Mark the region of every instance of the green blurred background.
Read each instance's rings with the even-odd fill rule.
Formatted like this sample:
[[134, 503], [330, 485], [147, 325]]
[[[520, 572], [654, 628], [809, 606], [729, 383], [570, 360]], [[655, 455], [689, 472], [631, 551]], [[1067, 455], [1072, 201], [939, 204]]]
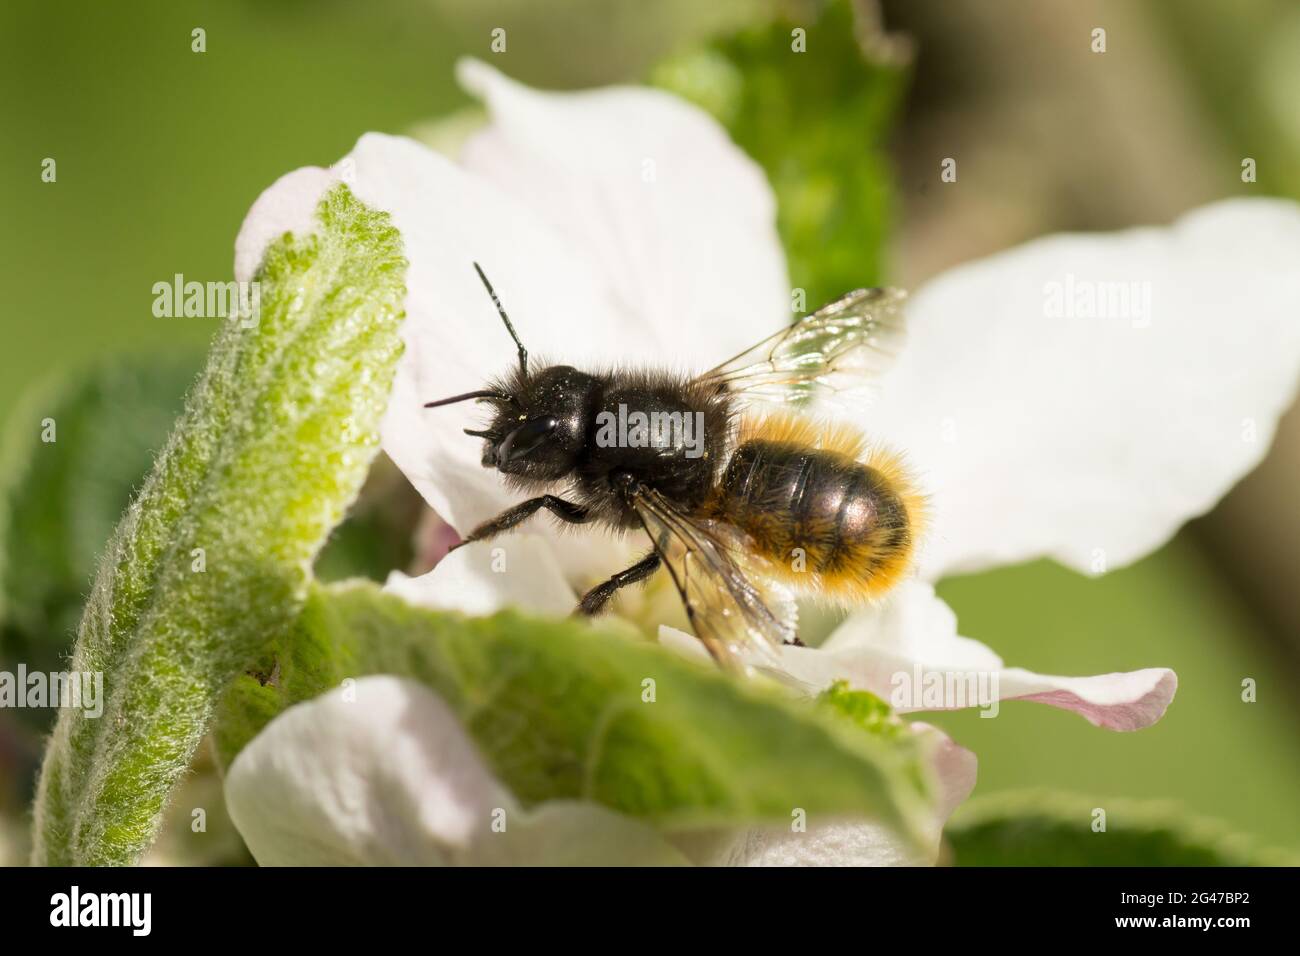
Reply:
[[[167, 0], [113, 4], [9, 0], [0, 9], [0, 260], [6, 297], [0, 358], [0, 409], [13, 410], [33, 386], [113, 352], [178, 355], [207, 343], [215, 320], [153, 318], [151, 286], [179, 272], [200, 280], [229, 278], [234, 235], [251, 202], [288, 169], [337, 160], [365, 130], [406, 132], [469, 102], [452, 84], [451, 63], [463, 53], [486, 56], [492, 27], [507, 27], [509, 47], [493, 61], [520, 79], [555, 88], [644, 79], [662, 58], [768, 18], [777, 3], [763, 2], [514, 2], [179, 2]], [[878, 10], [891, 37], [882, 54], [902, 63], [884, 154], [888, 194], [878, 227], [890, 229], [880, 278], [910, 286], [957, 262], [1048, 232], [1164, 221], [1208, 199], [1247, 192], [1297, 195], [1300, 182], [1300, 5], [1280, 0], [1240, 2], [899, 2]], [[958, 611], [963, 633], [987, 642], [1009, 662], [1046, 673], [1087, 674], [1165, 664], [1178, 670], [1180, 692], [1163, 723], [1137, 734], [1109, 734], [1054, 708], [1012, 704], [992, 722], [967, 713], [936, 719], [981, 758], [978, 794], [1039, 785], [1113, 797], [1167, 797], [1274, 845], [1300, 850], [1300, 706], [1291, 690], [1300, 674], [1300, 503], [1300, 416], [1291, 412], [1265, 465], [1213, 512], [1136, 566], [1090, 581], [1045, 563], [947, 582], [940, 590]], [[943, 156], [961, 157], [960, 186], [940, 188], [936, 169]], [[1248, 155], [1259, 162], [1259, 183], [1243, 185], [1239, 161]], [[1090, 53], [1089, 32], [1107, 28], [1108, 52]], [[16, 427], [35, 431], [41, 416], [38, 398]], [[10, 782], [9, 816], [18, 819], [23, 784]], [[191, 52], [191, 29], [206, 29], [206, 53]], [[1241, 681], [1257, 680], [1258, 702], [1242, 702]], [[45, 157], [57, 160], [57, 183], [39, 178]], [[10, 564], [30, 553], [24, 542], [11, 543]]]

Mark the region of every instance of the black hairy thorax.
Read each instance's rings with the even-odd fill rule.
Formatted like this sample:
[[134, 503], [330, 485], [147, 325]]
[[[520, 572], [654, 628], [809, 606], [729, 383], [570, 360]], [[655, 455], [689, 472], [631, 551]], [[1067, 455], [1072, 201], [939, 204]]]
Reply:
[[[656, 370], [622, 369], [591, 374], [566, 366], [546, 366], [533, 373], [518, 373], [493, 386], [513, 401], [497, 400], [493, 425], [481, 433], [485, 438], [484, 466], [498, 469], [515, 490], [532, 491], [567, 483], [570, 498], [590, 511], [592, 520], [622, 529], [641, 527], [637, 515], [623, 493], [630, 476], [634, 484], [651, 488], [686, 511], [698, 511], [708, 501], [726, 457], [732, 434], [732, 408], [726, 392], [692, 382], [687, 376]], [[498, 452], [506, 435], [536, 420], [550, 427], [547, 443], [516, 462], [504, 462]]]

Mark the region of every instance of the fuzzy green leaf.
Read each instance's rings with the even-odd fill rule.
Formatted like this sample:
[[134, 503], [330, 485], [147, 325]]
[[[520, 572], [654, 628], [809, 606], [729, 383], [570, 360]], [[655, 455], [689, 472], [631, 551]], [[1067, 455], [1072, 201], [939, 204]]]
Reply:
[[264, 645], [290, 626], [307, 592], [312, 559], [360, 487], [377, 448], [377, 430], [401, 346], [398, 334], [405, 268], [399, 235], [386, 216], [368, 209], [340, 185], [322, 199], [315, 236], [284, 236], [269, 248], [261, 269], [260, 323], [248, 329], [232, 321], [219, 333], [207, 366], [162, 454], [106, 549], [82, 620], [72, 663], [73, 670], [103, 673], [105, 704], [98, 720], [72, 709], [62, 709], [43, 764], [36, 806], [36, 863], [73, 865], [130, 863], [152, 840], [168, 796], [207, 728], [215, 703]]
[[532, 620], [507, 611], [489, 618], [471, 618], [413, 607], [365, 582], [314, 588], [295, 633], [264, 666], [258, 678], [242, 677], [218, 724], [218, 743], [227, 761], [280, 709], [365, 674], [396, 674], [417, 678], [438, 692], [460, 717], [497, 774], [525, 805], [552, 799], [590, 799], [672, 830], [767, 820], [788, 822], [794, 808], [803, 808], [811, 819], [851, 814], [874, 818], [912, 835], [920, 830], [928, 803], [921, 744], [871, 732], [827, 707], [796, 701], [752, 681], [739, 680], [638, 639], [573, 620]]
[[908, 51], [903, 43], [883, 37], [868, 12], [848, 0], [833, 0], [818, 14], [805, 8], [806, 16], [787, 15], [668, 59], [651, 71], [651, 82], [696, 102], [722, 122], [739, 146], [763, 167], [778, 199], [778, 224], [794, 287], [806, 290], [809, 311], [852, 289], [880, 283], [884, 277], [884, 249], [892, 219], [892, 178], [883, 144], [905, 88]]
[[[944, 831], [956, 866], [1220, 866], [1297, 865], [1295, 856], [1256, 847], [1246, 838], [1230, 833], [1216, 823], [1190, 818], [1182, 808], [1164, 802], [1096, 799], [1067, 794], [1031, 791], [1006, 794], [991, 794], [961, 806]], [[1103, 819], [1096, 811], [1104, 811], [1104, 831], [1093, 828]]]

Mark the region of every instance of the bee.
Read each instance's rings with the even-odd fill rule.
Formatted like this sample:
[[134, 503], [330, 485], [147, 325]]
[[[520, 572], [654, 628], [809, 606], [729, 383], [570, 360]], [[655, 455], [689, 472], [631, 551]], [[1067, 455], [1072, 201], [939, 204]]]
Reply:
[[472, 529], [460, 544], [488, 540], [545, 509], [562, 522], [644, 532], [651, 547], [644, 557], [584, 594], [575, 613], [597, 615], [620, 589], [646, 580], [662, 567], [671, 575], [695, 634], [721, 665], [741, 669], [756, 658], [774, 664], [776, 647], [796, 643], [794, 595], [816, 594], [844, 603], [881, 596], [907, 572], [925, 521], [924, 500], [898, 457], [871, 446], [862, 434], [847, 424], [822, 422], [798, 411], [802, 404], [871, 388], [901, 342], [903, 291], [879, 288], [853, 291], [708, 371], [693, 377], [655, 369], [582, 370], [562, 363], [530, 369], [527, 351], [482, 268], [473, 264], [518, 350], [518, 369], [482, 389], [426, 403], [426, 409], [472, 400], [488, 403], [492, 418], [486, 428], [464, 430], [483, 441], [482, 466], [498, 471], [511, 489], [532, 496]]

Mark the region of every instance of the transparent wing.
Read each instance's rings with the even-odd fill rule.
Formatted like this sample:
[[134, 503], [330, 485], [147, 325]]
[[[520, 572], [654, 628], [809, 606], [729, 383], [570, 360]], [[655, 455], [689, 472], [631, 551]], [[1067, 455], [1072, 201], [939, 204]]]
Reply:
[[716, 522], [697, 521], [681, 512], [657, 492], [642, 485], [631, 492], [630, 501], [674, 581], [695, 634], [721, 665], [742, 671], [749, 663], [780, 667], [779, 646], [795, 638], [797, 613], [792, 597], [783, 588], [763, 582], [762, 589], [756, 582], [756, 562], [750, 558], [740, 532]]
[[891, 365], [904, 340], [904, 289], [875, 288], [852, 291], [697, 378], [700, 382], [728, 390], [743, 403], [785, 404], [821, 400], [861, 405], [869, 401], [876, 382]]

